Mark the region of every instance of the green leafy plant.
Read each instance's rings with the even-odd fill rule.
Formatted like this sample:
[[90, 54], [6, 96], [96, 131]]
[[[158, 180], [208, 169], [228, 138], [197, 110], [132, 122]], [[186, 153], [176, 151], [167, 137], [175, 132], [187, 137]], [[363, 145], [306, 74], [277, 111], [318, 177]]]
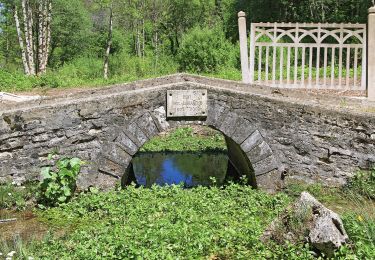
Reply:
[[42, 206], [54, 206], [63, 203], [67, 202], [72, 196], [76, 188], [76, 180], [81, 168], [81, 166], [83, 163], [80, 159], [76, 158], [63, 158], [58, 160], [56, 164], [56, 170], [53, 169], [53, 167], [43, 167], [41, 171], [42, 178], [43, 178], [39, 185], [39, 191], [37, 195], [38, 199]]
[[357, 173], [353, 178], [349, 180], [347, 187], [359, 193], [364, 196], [368, 197], [372, 199], [375, 199], [375, 169], [374, 169], [370, 171], [362, 171]]

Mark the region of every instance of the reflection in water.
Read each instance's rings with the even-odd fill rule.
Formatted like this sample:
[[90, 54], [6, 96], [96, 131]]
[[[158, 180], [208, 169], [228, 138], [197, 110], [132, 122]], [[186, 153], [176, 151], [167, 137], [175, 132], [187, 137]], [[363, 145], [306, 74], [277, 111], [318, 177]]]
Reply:
[[223, 184], [227, 170], [228, 158], [226, 154], [222, 153], [203, 153], [199, 154], [193, 153], [143, 153], [136, 156], [133, 160], [133, 167], [135, 176], [138, 184], [148, 187], [152, 186], [153, 184], [164, 185], [178, 184], [183, 183], [185, 187], [191, 187], [199, 185], [207, 186], [212, 184], [211, 177], [215, 177], [217, 184]]

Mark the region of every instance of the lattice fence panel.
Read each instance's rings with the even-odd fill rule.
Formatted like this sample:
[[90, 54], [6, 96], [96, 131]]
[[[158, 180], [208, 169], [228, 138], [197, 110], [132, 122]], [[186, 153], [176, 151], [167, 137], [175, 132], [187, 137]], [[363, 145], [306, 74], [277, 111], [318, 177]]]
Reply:
[[351, 90], [366, 90], [366, 24], [309, 24], [287, 23], [253, 23], [251, 27], [250, 44], [250, 82], [284, 88], [299, 88]]

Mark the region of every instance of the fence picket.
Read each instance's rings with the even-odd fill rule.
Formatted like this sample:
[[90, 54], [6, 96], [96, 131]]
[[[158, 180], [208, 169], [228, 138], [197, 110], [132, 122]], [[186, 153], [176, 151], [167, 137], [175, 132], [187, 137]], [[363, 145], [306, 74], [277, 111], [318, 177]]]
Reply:
[[358, 75], [357, 76], [358, 70], [357, 72], [358, 64], [358, 48], [355, 48], [354, 57], [354, 81], [353, 86], [355, 89], [357, 85], [357, 81]]
[[324, 61], [323, 76], [323, 83], [325, 87], [327, 84], [327, 56], [328, 48], [326, 47], [324, 47]]
[[292, 47], [288, 46], [287, 57], [287, 85], [291, 84], [290, 83], [290, 66], [291, 52], [291, 48]]
[[334, 83], [335, 77], [335, 47], [332, 47], [332, 52], [331, 56], [332, 54], [331, 61], [331, 88], [334, 88], [335, 86], [335, 81]]
[[266, 83], [268, 83], [269, 79], [269, 46], [267, 46], [266, 49], [266, 58], [265, 56], [266, 60], [265, 71], [267, 72], [265, 72], [266, 74]]
[[275, 85], [276, 81], [276, 51], [277, 51], [276, 47], [273, 47], [273, 58], [272, 73], [272, 84]]
[[320, 83], [320, 74], [319, 76], [320, 72], [320, 49], [321, 48], [317, 47], [316, 63], [316, 87], [320, 88], [319, 87]]
[[298, 69], [298, 48], [296, 47], [293, 49], [295, 50], [294, 57], [294, 83], [295, 87], [297, 85]]
[[351, 50], [348, 46], [347, 50], [346, 61], [346, 87], [349, 88], [350, 72], [350, 52]]
[[284, 48], [282, 47], [280, 47], [280, 71], [279, 82], [280, 80], [279, 85], [281, 86], [283, 83], [283, 64], [284, 52]]
[[339, 48], [339, 76], [338, 81], [339, 79], [338, 85], [340, 89], [342, 86], [342, 63], [343, 53], [343, 49], [341, 45]]
[[305, 61], [306, 49], [304, 46], [302, 49], [302, 66], [301, 64], [302, 68], [301, 83], [302, 88], [304, 86], [305, 76]]
[[313, 47], [310, 47], [309, 52], [309, 81], [308, 79], [309, 83], [310, 88], [312, 84], [312, 69], [313, 63], [312, 65], [313, 57]]

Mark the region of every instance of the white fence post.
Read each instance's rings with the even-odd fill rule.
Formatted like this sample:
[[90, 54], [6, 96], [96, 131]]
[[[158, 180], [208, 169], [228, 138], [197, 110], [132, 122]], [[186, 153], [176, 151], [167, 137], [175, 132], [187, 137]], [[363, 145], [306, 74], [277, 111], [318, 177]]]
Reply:
[[249, 64], [248, 47], [247, 40], [246, 19], [246, 14], [243, 12], [241, 10], [238, 14], [238, 23], [239, 31], [240, 47], [241, 63], [242, 77], [242, 81], [245, 83], [250, 83], [250, 73]]
[[368, 53], [367, 66], [367, 83], [368, 99], [371, 100], [375, 101], [375, 6], [369, 9], [368, 24], [368, 44], [367, 51], [368, 49], [367, 55]]

